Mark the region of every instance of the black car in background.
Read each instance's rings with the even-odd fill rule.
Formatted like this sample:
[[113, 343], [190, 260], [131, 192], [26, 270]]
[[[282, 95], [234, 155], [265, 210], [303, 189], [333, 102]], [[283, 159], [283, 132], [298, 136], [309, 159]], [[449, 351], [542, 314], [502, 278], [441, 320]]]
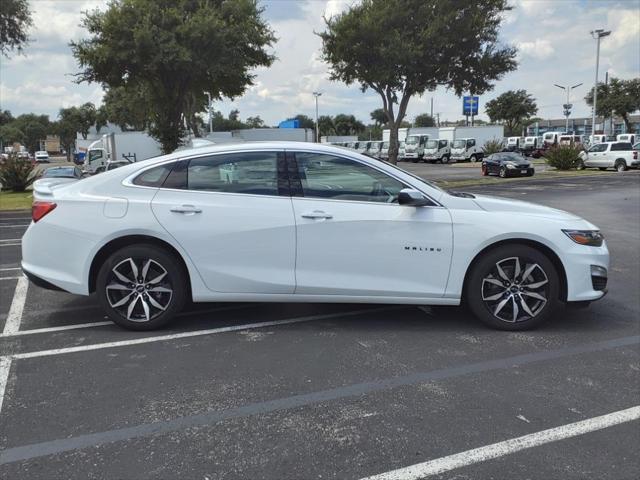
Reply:
[[519, 153], [511, 152], [500, 152], [489, 155], [483, 159], [482, 168], [482, 176], [496, 174], [503, 178], [514, 176], [534, 176], [534, 168], [530, 162]]

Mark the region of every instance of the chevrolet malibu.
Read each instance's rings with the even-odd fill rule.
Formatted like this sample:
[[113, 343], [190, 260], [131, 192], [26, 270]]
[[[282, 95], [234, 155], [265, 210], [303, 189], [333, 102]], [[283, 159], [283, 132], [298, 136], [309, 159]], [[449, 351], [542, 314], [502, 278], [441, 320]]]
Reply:
[[495, 329], [516, 330], [531, 328], [550, 318], [562, 303], [586, 304], [605, 296], [610, 253], [597, 226], [569, 213], [525, 202], [463, 193], [447, 192], [394, 166], [344, 149], [313, 144], [278, 142], [215, 146], [183, 151], [126, 166], [71, 184], [36, 187], [31, 223], [22, 241], [24, 273], [37, 285], [83, 295], [94, 294], [112, 321], [126, 328], [140, 330], [159, 328], [171, 320], [188, 302], [344, 302], [433, 305], [459, 305], [463, 301], [479, 319]]

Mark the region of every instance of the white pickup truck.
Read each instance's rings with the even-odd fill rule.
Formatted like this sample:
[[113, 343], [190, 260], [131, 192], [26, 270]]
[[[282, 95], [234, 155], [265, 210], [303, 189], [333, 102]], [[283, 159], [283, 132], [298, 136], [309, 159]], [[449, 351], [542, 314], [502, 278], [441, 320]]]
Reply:
[[636, 168], [640, 167], [639, 151], [633, 149], [632, 144], [628, 142], [603, 142], [591, 146], [587, 151], [580, 154], [581, 160], [578, 169], [594, 167], [604, 170], [608, 168], [613, 168], [620, 172], [624, 171], [631, 167]]

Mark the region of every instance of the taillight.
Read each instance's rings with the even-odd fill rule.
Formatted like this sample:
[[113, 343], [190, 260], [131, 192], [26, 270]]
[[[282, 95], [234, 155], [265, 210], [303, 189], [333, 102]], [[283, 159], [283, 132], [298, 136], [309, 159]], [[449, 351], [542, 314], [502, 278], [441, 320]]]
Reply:
[[32, 207], [32, 221], [37, 222], [45, 216], [56, 208], [57, 204], [52, 202], [34, 201]]
[[638, 159], [638, 151], [635, 151], [634, 149], [633, 154], [633, 159], [636, 160]]

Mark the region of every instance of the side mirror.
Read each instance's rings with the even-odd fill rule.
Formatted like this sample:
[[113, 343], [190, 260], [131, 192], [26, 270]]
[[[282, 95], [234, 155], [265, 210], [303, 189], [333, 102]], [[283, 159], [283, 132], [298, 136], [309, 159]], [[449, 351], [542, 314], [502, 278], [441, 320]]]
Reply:
[[407, 188], [401, 190], [398, 195], [398, 203], [401, 205], [405, 205], [417, 207], [428, 206], [432, 205], [432, 202], [428, 199], [420, 192], [412, 189]]

